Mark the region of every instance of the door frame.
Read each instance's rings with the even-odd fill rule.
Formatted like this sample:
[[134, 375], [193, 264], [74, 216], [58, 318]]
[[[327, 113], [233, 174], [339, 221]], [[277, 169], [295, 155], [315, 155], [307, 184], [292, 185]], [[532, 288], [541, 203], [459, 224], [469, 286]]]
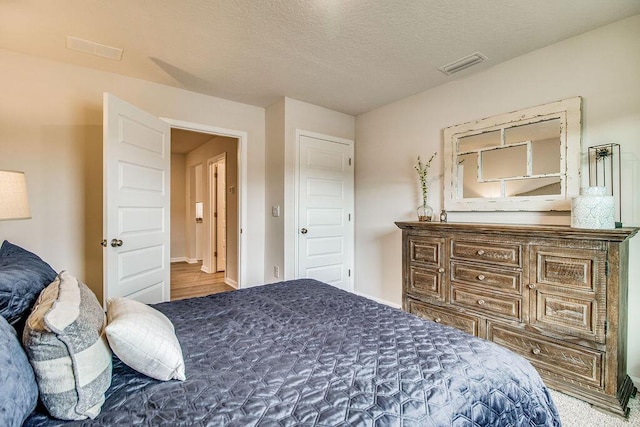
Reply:
[[238, 139], [236, 160], [238, 167], [237, 175], [238, 219], [238, 251], [237, 255], [238, 265], [238, 279], [237, 288], [243, 288], [247, 275], [245, 259], [247, 259], [246, 253], [247, 247], [243, 230], [247, 221], [247, 213], [244, 207], [247, 206], [247, 192], [245, 187], [247, 182], [247, 132], [184, 121], [161, 117], [159, 118], [168, 123], [173, 128], [205, 133], [234, 138]]
[[[299, 222], [299, 206], [300, 198], [299, 194], [300, 184], [299, 180], [300, 176], [300, 139], [302, 136], [348, 145], [354, 152], [354, 141], [347, 139], [300, 129], [297, 128], [295, 134], [295, 142], [294, 198], [294, 221], [295, 227], [293, 235], [293, 248], [294, 252], [293, 261], [293, 269], [295, 278], [299, 278], [299, 246], [298, 231], [300, 227]], [[355, 169], [354, 172], [354, 189], [349, 210], [353, 218], [350, 236], [346, 236], [350, 240], [351, 250], [348, 262], [351, 266], [351, 275], [349, 278], [349, 291], [354, 293], [355, 287], [355, 210]]]
[[[219, 238], [218, 234], [217, 223], [219, 216], [217, 216], [214, 222], [214, 215], [218, 210], [218, 197], [217, 182], [218, 178], [214, 177], [212, 170], [220, 160], [226, 160], [226, 154], [222, 153], [207, 160], [207, 178], [209, 185], [209, 195], [208, 193], [210, 210], [209, 215], [209, 226], [208, 233], [209, 239], [208, 243], [209, 247], [209, 261], [210, 273], [214, 273], [218, 272], [217, 267], [218, 260], [214, 253], [219, 251], [217, 243]], [[226, 253], [225, 256], [225, 268], [224, 273], [225, 281], [228, 285], [226, 261]]]

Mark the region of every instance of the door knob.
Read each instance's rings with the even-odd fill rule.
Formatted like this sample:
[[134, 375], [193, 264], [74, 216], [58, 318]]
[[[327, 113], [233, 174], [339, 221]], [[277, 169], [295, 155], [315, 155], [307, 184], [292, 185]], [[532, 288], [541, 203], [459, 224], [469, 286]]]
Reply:
[[110, 243], [112, 247], [121, 247], [123, 245], [123, 241], [119, 239], [112, 239]]
[[106, 247], [107, 247], [107, 243], [108, 244], [106, 239], [103, 239], [100, 243], [101, 246]]
[[301, 228], [301, 231], [300, 229], [301, 234], [307, 234], [308, 232], [309, 231], [305, 228]]

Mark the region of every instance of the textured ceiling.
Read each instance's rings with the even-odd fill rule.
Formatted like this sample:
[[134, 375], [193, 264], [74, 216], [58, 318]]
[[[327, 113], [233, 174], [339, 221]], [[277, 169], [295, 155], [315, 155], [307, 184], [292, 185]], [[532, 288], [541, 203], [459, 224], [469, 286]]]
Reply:
[[[368, 0], [57, 0], [0, 0], [0, 48], [16, 51], [139, 78], [258, 106], [268, 106], [283, 95], [350, 114], [356, 115], [564, 39], [640, 12], [640, 0]], [[124, 49], [122, 61], [106, 59], [66, 49], [66, 35]], [[483, 63], [449, 78], [436, 69], [477, 50], [489, 58]]]

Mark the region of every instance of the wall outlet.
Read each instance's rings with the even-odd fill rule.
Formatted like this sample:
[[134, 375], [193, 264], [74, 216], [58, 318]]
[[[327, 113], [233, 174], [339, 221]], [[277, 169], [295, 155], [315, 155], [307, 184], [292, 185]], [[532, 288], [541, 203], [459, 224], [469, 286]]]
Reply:
[[279, 205], [277, 206], [272, 206], [272, 216], [275, 217], [279, 217], [280, 215], [280, 207]]
[[273, 269], [273, 273], [275, 278], [279, 278], [280, 277], [280, 273], [279, 266], [274, 266]]

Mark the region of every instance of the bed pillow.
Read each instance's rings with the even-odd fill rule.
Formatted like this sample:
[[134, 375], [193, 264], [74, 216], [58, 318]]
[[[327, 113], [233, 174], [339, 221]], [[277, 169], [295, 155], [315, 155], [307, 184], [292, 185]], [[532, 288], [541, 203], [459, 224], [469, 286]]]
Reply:
[[152, 378], [164, 381], [173, 379], [185, 380], [185, 368], [180, 344], [175, 334], [173, 325], [167, 317], [158, 311], [147, 305], [136, 301], [120, 297], [111, 299], [107, 303], [107, 320], [106, 335], [112, 350], [123, 362], [135, 370]]
[[0, 315], [0, 426], [15, 427], [21, 426], [24, 421], [35, 408], [38, 396], [37, 386], [32, 368], [16, 335], [16, 330]]
[[22, 325], [40, 292], [55, 279], [56, 273], [49, 265], [36, 255], [5, 240], [0, 248], [0, 315], [18, 330], [22, 330]]
[[26, 323], [23, 338], [23, 342], [27, 355], [35, 373], [42, 403], [53, 417], [66, 420], [79, 420], [97, 417], [105, 400], [104, 395], [111, 382], [112, 362], [112, 354], [104, 335], [105, 315], [103, 310], [92, 291], [84, 284], [67, 272], [63, 270], [54, 281], [42, 291]]

